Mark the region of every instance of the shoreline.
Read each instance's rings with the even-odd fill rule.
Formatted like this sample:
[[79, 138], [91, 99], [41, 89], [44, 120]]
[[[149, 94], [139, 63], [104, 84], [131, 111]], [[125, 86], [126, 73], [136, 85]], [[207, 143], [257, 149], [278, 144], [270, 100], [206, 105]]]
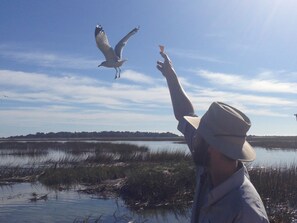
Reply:
[[82, 137], [80, 138], [0, 138], [0, 142], [56, 142], [65, 141], [70, 142], [89, 141], [139, 141], [180, 141], [184, 141], [184, 137]]
[[[0, 143], [6, 143], [27, 142], [36, 142], [34, 143], [43, 142], [91, 142], [102, 142], [107, 141], [105, 142], [120, 141], [172, 141], [178, 143], [185, 143], [184, 136], [178, 136], [176, 137], [70, 137], [62, 138], [64, 137], [52, 138], [42, 138], [44, 137], [36, 138], [23, 137], [17, 138], [19, 137], [13, 138], [0, 138]], [[247, 136], [247, 141], [254, 147], [260, 147], [268, 149], [297, 149], [297, 136]]]

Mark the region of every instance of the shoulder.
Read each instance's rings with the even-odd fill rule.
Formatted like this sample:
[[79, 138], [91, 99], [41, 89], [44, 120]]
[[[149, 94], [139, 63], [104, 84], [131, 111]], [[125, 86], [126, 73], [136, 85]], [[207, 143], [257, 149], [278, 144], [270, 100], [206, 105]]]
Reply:
[[238, 221], [235, 222], [253, 222], [258, 223], [256, 222], [262, 223], [269, 222], [268, 219], [265, 208], [259, 194], [258, 193], [248, 178], [245, 177], [245, 179], [238, 192], [240, 193], [241, 197], [240, 201], [240, 205], [241, 209], [237, 216], [238, 220]]
[[[196, 131], [196, 128], [193, 126], [192, 126], [184, 117], [179, 120], [178, 119], [178, 124], [177, 129], [184, 135], [188, 135], [186, 134], [192, 133]], [[199, 117], [194, 114], [192, 114], [187, 116], [195, 118]]]
[[[181, 118], [183, 119], [179, 120], [177, 128], [184, 136], [186, 142], [190, 149], [191, 151], [194, 143], [194, 137], [196, 134], [196, 130], [185, 118]], [[197, 117], [198, 116], [192, 115], [193, 117]]]

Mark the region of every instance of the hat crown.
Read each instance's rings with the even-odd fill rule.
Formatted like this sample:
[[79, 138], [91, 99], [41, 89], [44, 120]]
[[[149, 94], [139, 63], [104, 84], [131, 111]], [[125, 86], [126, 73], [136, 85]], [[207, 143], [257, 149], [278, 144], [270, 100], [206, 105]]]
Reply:
[[230, 158], [237, 160], [247, 161], [251, 161], [255, 159], [256, 155], [253, 149], [246, 140], [246, 134], [250, 127], [251, 127], [251, 123], [248, 117], [243, 113], [237, 109], [231, 106], [221, 102], [215, 102], [211, 104], [208, 110], [203, 116], [200, 121], [197, 127], [197, 134], [203, 137], [211, 146]]
[[237, 109], [231, 106], [221, 102], [213, 102], [201, 120], [211, 130], [214, 135], [219, 135], [245, 137], [247, 132], [251, 126], [251, 122], [247, 116]]

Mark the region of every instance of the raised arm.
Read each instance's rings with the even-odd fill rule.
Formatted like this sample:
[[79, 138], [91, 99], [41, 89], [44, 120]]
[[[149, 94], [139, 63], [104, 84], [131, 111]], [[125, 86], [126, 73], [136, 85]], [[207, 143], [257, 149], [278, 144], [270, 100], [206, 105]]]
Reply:
[[167, 55], [166, 53], [160, 52], [161, 56], [164, 58], [164, 62], [158, 61], [157, 63], [157, 67], [161, 72], [165, 78], [166, 78], [171, 98], [174, 113], [175, 117], [177, 120], [181, 120], [185, 115], [189, 115], [194, 114], [194, 110], [193, 106], [185, 92], [182, 87], [179, 81], [171, 61]]

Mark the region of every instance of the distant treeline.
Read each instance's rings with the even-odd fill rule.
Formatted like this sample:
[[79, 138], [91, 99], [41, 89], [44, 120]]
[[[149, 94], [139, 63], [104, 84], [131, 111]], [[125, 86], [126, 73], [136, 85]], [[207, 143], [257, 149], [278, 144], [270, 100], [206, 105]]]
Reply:
[[179, 137], [179, 136], [173, 133], [167, 132], [162, 133], [154, 132], [143, 132], [135, 131], [137, 132], [123, 131], [102, 131], [100, 132], [56, 132], [58, 133], [51, 132], [47, 133], [37, 132], [36, 134], [32, 134], [8, 137], [7, 139], [55, 139], [62, 138], [66, 139], [77, 138], [166, 138]]

